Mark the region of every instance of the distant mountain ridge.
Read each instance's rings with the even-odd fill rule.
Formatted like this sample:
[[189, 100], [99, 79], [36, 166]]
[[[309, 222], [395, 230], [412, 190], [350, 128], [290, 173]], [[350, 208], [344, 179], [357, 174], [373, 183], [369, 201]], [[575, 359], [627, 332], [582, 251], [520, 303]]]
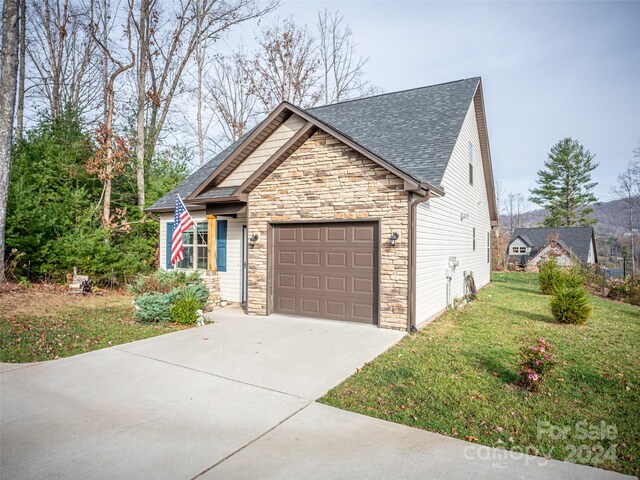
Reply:
[[[594, 206], [595, 211], [594, 216], [598, 221], [594, 226], [597, 235], [601, 237], [613, 236], [618, 237], [628, 231], [628, 219], [626, 205], [623, 200], [611, 200], [613, 201], [604, 202]], [[534, 227], [547, 216], [546, 210], [542, 209], [538, 209], [520, 214], [520, 227]], [[509, 225], [509, 215], [501, 215], [501, 222], [505, 225]], [[640, 219], [636, 219], [634, 229], [640, 229]]]

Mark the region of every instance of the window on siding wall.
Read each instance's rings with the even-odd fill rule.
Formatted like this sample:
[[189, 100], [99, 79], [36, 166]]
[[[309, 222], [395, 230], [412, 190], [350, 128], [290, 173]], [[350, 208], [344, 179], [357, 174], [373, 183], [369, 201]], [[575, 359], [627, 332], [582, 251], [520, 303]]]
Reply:
[[491, 247], [491, 237], [490, 239], [491, 231], [487, 232], [487, 263], [490, 263]]
[[196, 224], [197, 230], [197, 236], [193, 226], [183, 233], [182, 239], [183, 245], [183, 260], [177, 263], [176, 267], [182, 269], [194, 269], [194, 267], [200, 269], [206, 269], [207, 263], [207, 222], [201, 222]]
[[208, 227], [206, 222], [202, 222], [197, 224], [197, 231], [198, 233], [196, 241], [197, 241], [197, 268], [205, 270], [207, 269], [208, 255]]
[[473, 251], [477, 250], [476, 249], [476, 231], [475, 226], [472, 230], [472, 243]]
[[473, 185], [473, 145], [470, 141], [468, 145], [469, 166], [469, 181], [470, 185]]

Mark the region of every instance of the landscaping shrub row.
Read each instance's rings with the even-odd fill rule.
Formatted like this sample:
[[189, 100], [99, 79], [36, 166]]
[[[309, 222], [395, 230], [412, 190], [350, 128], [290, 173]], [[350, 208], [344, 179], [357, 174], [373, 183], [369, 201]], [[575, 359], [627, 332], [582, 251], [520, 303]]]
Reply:
[[139, 277], [129, 289], [137, 295], [134, 301], [135, 315], [139, 320], [147, 322], [174, 322], [187, 325], [197, 323], [197, 310], [204, 309], [209, 293], [205, 286], [201, 283], [197, 272], [189, 275], [182, 272], [174, 272], [158, 271], [150, 275]]

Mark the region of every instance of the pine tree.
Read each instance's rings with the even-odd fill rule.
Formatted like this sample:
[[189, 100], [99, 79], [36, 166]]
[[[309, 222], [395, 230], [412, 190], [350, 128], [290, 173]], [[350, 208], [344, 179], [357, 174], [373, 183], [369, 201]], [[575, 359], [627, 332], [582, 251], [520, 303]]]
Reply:
[[553, 146], [544, 165], [546, 169], [538, 171], [537, 188], [531, 190], [530, 200], [547, 210], [548, 216], [541, 224], [547, 227], [580, 226], [586, 226], [594, 224], [597, 220], [592, 217], [593, 211], [593, 204], [598, 200], [592, 191], [598, 182], [592, 182], [591, 173], [599, 165], [593, 161], [594, 155], [577, 141], [571, 138], [565, 138]]

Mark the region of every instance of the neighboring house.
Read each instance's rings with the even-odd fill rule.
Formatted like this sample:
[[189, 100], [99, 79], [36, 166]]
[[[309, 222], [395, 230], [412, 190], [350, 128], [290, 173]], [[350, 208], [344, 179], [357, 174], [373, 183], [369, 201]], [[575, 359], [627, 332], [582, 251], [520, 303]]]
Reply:
[[560, 265], [570, 265], [577, 262], [585, 264], [594, 264], [598, 262], [596, 246], [595, 235], [593, 227], [563, 227], [559, 228], [516, 228], [513, 233], [512, 238], [508, 246], [508, 255], [516, 258], [519, 266], [536, 266], [541, 262], [547, 260], [550, 256], [554, 256]]
[[178, 269], [200, 269], [218, 278], [220, 294], [225, 300], [245, 303], [248, 314], [267, 315], [274, 312], [373, 324], [388, 328], [409, 329], [434, 317], [464, 292], [464, 273], [472, 272], [478, 288], [490, 283], [490, 235], [497, 218], [489, 144], [480, 77], [355, 100], [305, 110], [283, 102], [258, 126], [188, 177], [185, 181], [146, 210], [160, 214], [160, 252], [162, 268], [171, 268], [169, 257], [175, 196], [179, 193], [197, 223], [197, 234], [185, 234], [185, 257]]

